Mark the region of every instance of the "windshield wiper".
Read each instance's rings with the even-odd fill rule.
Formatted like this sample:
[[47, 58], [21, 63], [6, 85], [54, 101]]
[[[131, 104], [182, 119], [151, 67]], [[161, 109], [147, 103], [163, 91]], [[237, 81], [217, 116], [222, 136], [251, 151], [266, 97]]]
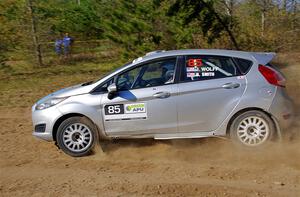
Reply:
[[86, 82], [81, 85], [81, 86], [85, 86], [89, 85], [93, 83], [93, 81], [88, 81], [90, 82]]

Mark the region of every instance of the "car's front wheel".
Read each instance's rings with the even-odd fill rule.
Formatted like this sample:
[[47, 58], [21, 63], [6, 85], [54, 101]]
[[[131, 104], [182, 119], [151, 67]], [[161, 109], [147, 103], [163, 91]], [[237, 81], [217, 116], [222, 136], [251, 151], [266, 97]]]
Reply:
[[275, 129], [274, 123], [268, 115], [261, 111], [255, 110], [250, 110], [252, 111], [247, 111], [237, 116], [232, 123], [230, 129], [230, 136], [237, 144], [244, 145], [248, 147], [256, 147], [266, 145], [274, 137]]
[[93, 123], [88, 119], [84, 117], [72, 117], [67, 119], [62, 122], [58, 129], [57, 136], [57, 143], [60, 149], [64, 151], [67, 154], [71, 156], [76, 157], [84, 156], [89, 154], [93, 148], [97, 139], [97, 131]]

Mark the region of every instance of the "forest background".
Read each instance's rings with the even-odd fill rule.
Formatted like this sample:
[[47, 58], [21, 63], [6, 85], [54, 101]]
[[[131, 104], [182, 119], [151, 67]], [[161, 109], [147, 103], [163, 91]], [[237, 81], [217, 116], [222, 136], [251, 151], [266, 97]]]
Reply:
[[[105, 69], [109, 70], [131, 59], [150, 51], [192, 48], [209, 48], [232, 49], [254, 51], [295, 52], [300, 51], [300, 14], [299, 10], [300, 4], [299, 0], [1, 0], [0, 5], [0, 71], [2, 75], [28, 72], [38, 68], [61, 65], [74, 65], [78, 64], [93, 67], [93, 65], [106, 64]], [[72, 56], [68, 58], [58, 58], [54, 49], [54, 43], [55, 39], [62, 37], [67, 31], [74, 40], [72, 51]]]

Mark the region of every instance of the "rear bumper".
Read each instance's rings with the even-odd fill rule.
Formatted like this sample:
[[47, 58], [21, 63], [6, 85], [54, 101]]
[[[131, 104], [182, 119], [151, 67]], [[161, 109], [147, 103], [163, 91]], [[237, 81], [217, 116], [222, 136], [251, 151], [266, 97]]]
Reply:
[[290, 98], [286, 93], [284, 88], [277, 88], [276, 91], [276, 93], [273, 100], [271, 105], [269, 111], [273, 117], [277, 122], [282, 132], [286, 132], [287, 131], [286, 129], [290, 127], [292, 124], [293, 123], [295, 114], [294, 113], [294, 106], [293, 102]]

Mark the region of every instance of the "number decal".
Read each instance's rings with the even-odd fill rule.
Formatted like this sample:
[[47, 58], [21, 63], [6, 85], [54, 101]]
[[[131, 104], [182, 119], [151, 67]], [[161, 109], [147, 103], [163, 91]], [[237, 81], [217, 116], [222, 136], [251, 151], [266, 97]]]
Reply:
[[106, 105], [104, 109], [105, 111], [105, 115], [111, 115], [120, 114], [124, 114], [124, 105], [122, 104], [118, 104], [114, 105]]
[[193, 66], [200, 67], [203, 65], [202, 59], [189, 59], [188, 62], [187, 66], [190, 67], [195, 67]]
[[104, 116], [104, 120], [106, 121], [117, 120], [119, 121], [136, 119], [143, 120], [147, 118], [147, 110], [146, 103], [125, 103], [123, 104], [109, 104], [104, 106], [104, 112], [103, 110]]

